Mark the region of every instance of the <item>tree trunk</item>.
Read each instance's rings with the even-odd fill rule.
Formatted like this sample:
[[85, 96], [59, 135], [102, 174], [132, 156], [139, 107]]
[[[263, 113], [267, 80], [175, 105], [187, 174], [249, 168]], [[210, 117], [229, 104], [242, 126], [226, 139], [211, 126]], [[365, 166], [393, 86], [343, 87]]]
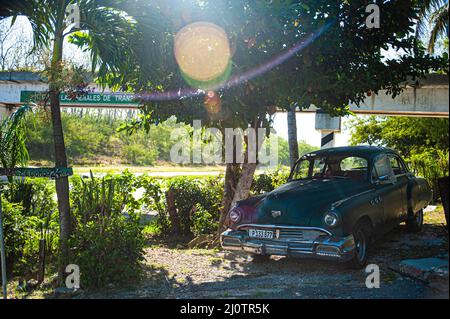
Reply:
[[242, 168], [239, 180], [237, 184], [232, 203], [232, 205], [241, 200], [247, 199], [249, 196], [251, 187], [254, 179], [254, 175], [256, 170], [257, 164], [255, 163], [247, 163], [242, 165]]
[[292, 106], [290, 110], [289, 110], [287, 114], [288, 118], [287, 120], [288, 124], [288, 139], [290, 154], [290, 165], [292, 169], [299, 157], [298, 143], [297, 138], [297, 130], [296, 117], [295, 106]]
[[[239, 164], [235, 163], [231, 164], [227, 164], [225, 178], [224, 193], [223, 198], [221, 215], [218, 228], [219, 234], [224, 231], [226, 227], [225, 223], [227, 215], [232, 206], [237, 202], [245, 199], [249, 197], [251, 187], [254, 179], [254, 175], [257, 167], [257, 159], [255, 163], [249, 163], [248, 152], [249, 147], [248, 143], [248, 139], [244, 138], [245, 142], [247, 145], [246, 149], [245, 164]], [[259, 151], [264, 140], [256, 138], [257, 143], [256, 150]], [[255, 123], [260, 123], [257, 119]], [[256, 128], [260, 126], [257, 124]]]
[[222, 207], [221, 214], [219, 222], [218, 233], [219, 235], [224, 231], [226, 227], [225, 223], [227, 215], [232, 206], [233, 201], [236, 188], [238, 183], [240, 166], [239, 164], [234, 164], [230, 163], [226, 165], [226, 171], [225, 176], [224, 191], [222, 203]]
[[[55, 163], [56, 167], [67, 168], [67, 160], [63, 132], [61, 117], [60, 102], [59, 98], [61, 90], [58, 84], [62, 69], [63, 43], [63, 39], [62, 30], [65, 8], [64, 2], [62, 2], [58, 22], [55, 29], [55, 36], [53, 44], [51, 71], [49, 80], [50, 94], [50, 104], [54, 143], [55, 157]], [[56, 190], [58, 202], [60, 229], [60, 249], [59, 272], [59, 277], [60, 283], [63, 282], [66, 267], [69, 263], [69, 249], [68, 242], [71, 231], [70, 205], [69, 198], [69, 186], [68, 177], [56, 179]]]
[[45, 239], [41, 239], [39, 242], [39, 250], [38, 269], [38, 273], [37, 278], [38, 284], [40, 284], [44, 281], [45, 277], [45, 273], [46, 245], [46, 241]]
[[176, 207], [175, 202], [175, 193], [172, 187], [167, 191], [166, 198], [167, 208], [169, 220], [171, 224], [171, 234], [177, 236], [179, 235], [180, 225], [180, 224]]

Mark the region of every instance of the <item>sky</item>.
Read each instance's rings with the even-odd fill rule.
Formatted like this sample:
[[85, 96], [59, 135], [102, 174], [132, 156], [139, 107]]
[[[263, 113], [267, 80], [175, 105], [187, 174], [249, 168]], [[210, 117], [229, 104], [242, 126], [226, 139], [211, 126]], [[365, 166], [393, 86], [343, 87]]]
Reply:
[[[297, 113], [297, 131], [298, 136], [297, 140], [302, 140], [311, 145], [315, 146], [320, 147], [321, 143], [321, 132], [315, 129], [315, 113]], [[288, 136], [287, 125], [287, 113], [276, 113], [274, 121], [274, 127], [276, 134], [282, 137], [287, 140]], [[341, 126], [342, 130], [340, 133], [336, 133], [335, 138], [335, 146], [347, 146], [350, 138], [350, 130], [346, 127], [348, 122], [351, 118], [343, 117]]]

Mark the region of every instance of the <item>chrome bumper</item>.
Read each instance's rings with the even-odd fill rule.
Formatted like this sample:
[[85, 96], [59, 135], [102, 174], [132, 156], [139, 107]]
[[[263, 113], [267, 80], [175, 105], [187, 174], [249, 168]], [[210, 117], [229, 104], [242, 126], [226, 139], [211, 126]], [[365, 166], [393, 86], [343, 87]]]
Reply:
[[241, 230], [232, 230], [230, 229], [221, 234], [221, 245], [224, 250], [244, 251], [252, 254], [267, 255], [292, 256], [297, 257], [321, 259], [339, 261], [344, 262], [352, 259], [355, 251], [355, 244], [353, 236], [343, 237], [335, 237], [330, 235], [317, 237], [313, 242], [299, 242], [264, 239], [249, 238], [247, 231]]

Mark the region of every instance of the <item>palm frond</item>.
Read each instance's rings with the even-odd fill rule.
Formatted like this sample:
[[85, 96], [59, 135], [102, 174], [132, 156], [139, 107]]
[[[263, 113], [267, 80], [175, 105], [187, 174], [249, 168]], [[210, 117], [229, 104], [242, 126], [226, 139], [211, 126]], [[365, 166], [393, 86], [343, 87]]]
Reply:
[[35, 48], [39, 48], [43, 46], [48, 46], [49, 42], [51, 41], [53, 28], [55, 20], [55, 10], [56, 0], [50, 0], [42, 1], [38, 0], [13, 0], [15, 1], [10, 1], [3, 6], [2, 11], [2, 15], [0, 18], [13, 17], [13, 24], [16, 17], [22, 15], [27, 17], [31, 25], [33, 31]]
[[431, 24], [433, 25], [428, 46], [428, 50], [430, 53], [434, 53], [434, 49], [436, 44], [437, 39], [442, 35], [448, 35], [449, 21], [449, 5], [447, 4], [432, 14], [431, 19]]
[[[77, 2], [81, 12], [81, 29], [86, 31], [75, 32], [70, 36], [69, 41], [86, 50], [91, 51], [92, 69], [97, 72], [100, 84], [118, 87], [127, 82], [133, 72], [161, 64], [162, 54], [160, 49], [164, 27], [161, 18], [154, 5], [144, 0], [133, 1], [109, 0], [82, 0]], [[146, 58], [146, 61], [140, 61], [139, 58]]]
[[3, 168], [14, 168], [17, 164], [21, 165], [25, 165], [29, 158], [27, 149], [25, 143], [26, 137], [25, 139], [24, 121], [26, 116], [32, 109], [30, 106], [26, 105], [18, 109], [0, 124], [0, 163]]
[[428, 36], [428, 27], [431, 15], [435, 12], [448, 4], [448, 0], [422, 0], [419, 6], [418, 15], [418, 19], [416, 31], [416, 38], [422, 38]]

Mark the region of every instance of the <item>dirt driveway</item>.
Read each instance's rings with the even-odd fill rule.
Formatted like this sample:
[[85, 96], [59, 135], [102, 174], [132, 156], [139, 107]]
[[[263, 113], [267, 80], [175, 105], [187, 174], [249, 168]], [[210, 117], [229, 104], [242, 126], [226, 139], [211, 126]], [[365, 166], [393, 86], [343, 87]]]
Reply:
[[379, 265], [381, 272], [381, 287], [377, 289], [368, 289], [365, 284], [366, 276], [364, 270], [349, 270], [340, 265], [329, 262], [276, 257], [262, 264], [254, 264], [247, 255], [220, 251], [200, 250], [182, 250], [154, 247], [146, 249], [146, 259], [147, 275], [141, 284], [117, 290], [112, 287], [108, 292], [83, 294], [79, 297], [100, 298], [306, 298], [449, 298], [448, 287], [448, 276], [445, 284], [438, 289], [431, 284], [404, 275], [395, 270], [402, 259], [433, 257], [437, 256], [448, 260], [448, 234], [440, 223], [427, 223], [421, 234], [407, 234], [403, 225], [386, 236], [384, 240], [376, 245], [372, 250], [370, 262]]

